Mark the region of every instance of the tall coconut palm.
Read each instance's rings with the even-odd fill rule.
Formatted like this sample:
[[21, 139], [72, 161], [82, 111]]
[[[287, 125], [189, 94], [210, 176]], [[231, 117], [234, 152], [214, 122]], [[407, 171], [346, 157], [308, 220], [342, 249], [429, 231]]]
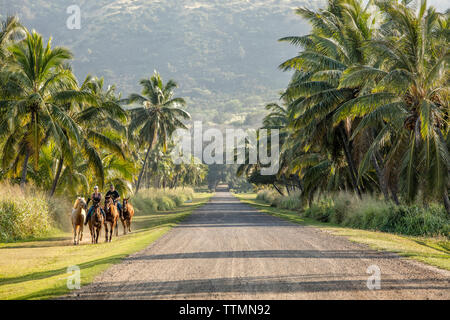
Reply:
[[[73, 118], [79, 129], [79, 135], [80, 139], [78, 144], [67, 136], [67, 141], [74, 147], [70, 148], [74, 152], [81, 152], [88, 160], [87, 164], [93, 171], [97, 185], [103, 186], [106, 178], [112, 179], [105, 174], [105, 165], [118, 164], [120, 162], [110, 160], [104, 161], [111, 155], [115, 155], [121, 157], [123, 162], [125, 160], [124, 147], [126, 143], [126, 135], [125, 122], [127, 118], [127, 114], [119, 103], [119, 97], [116, 97], [114, 85], [104, 89], [104, 79], [88, 76], [78, 90], [73, 91], [71, 94], [76, 95], [79, 93], [89, 97], [90, 102], [82, 101], [81, 103], [77, 101], [67, 104], [66, 113]], [[72, 155], [65, 152], [60, 152], [56, 172], [50, 194], [54, 195], [64, 164], [70, 167], [74, 164]], [[122, 190], [125, 183], [118, 177]]]
[[141, 94], [132, 94], [127, 98], [127, 104], [139, 103], [141, 106], [130, 110], [131, 116], [131, 121], [129, 127], [129, 134], [136, 134], [140, 146], [147, 149], [141, 170], [136, 185], [135, 193], [139, 191], [142, 178], [151, 150], [155, 147], [159, 138], [165, 153], [168, 139], [177, 128], [182, 128], [187, 129], [181, 120], [190, 119], [190, 115], [185, 111], [179, 107], [186, 104], [183, 98], [174, 98], [174, 89], [178, 87], [175, 81], [171, 80], [164, 84], [160, 74], [155, 71], [154, 75], [149, 79], [142, 79], [140, 83], [143, 89]]
[[[364, 88], [354, 88], [340, 87], [339, 82], [345, 70], [354, 65], [364, 64], [367, 59], [361, 47], [367, 41], [376, 34], [376, 15], [370, 7], [357, 0], [329, 0], [327, 9], [321, 9], [315, 12], [305, 8], [299, 8], [296, 13], [306, 19], [313, 25], [312, 32], [306, 36], [281, 38], [280, 41], [287, 41], [295, 45], [301, 45], [304, 49], [295, 57], [284, 62], [280, 67], [284, 69], [295, 69], [296, 73], [285, 94], [291, 98], [295, 112], [294, 119], [291, 124], [295, 131], [300, 131], [296, 136], [304, 138], [303, 148], [307, 149], [314, 145], [320, 145], [334, 149], [338, 146], [346, 159], [349, 177], [354, 190], [361, 196], [361, 187], [359, 182], [355, 157], [356, 148], [355, 142], [350, 140], [351, 132], [353, 124], [350, 118], [343, 119], [333, 126], [333, 116], [342, 104], [357, 97]], [[339, 155], [333, 151], [335, 157]]]
[[386, 23], [380, 27], [384, 36], [369, 42], [366, 52], [379, 58], [375, 66], [363, 66], [347, 71], [348, 84], [357, 85], [370, 79], [375, 80], [364, 95], [343, 105], [340, 114], [350, 114], [364, 117], [358, 130], [377, 125], [382, 128], [369, 151], [373, 153], [390, 140], [392, 145], [387, 156], [393, 164], [395, 173], [400, 180], [400, 186], [408, 200], [412, 201], [421, 189], [425, 200], [438, 196], [442, 198], [447, 211], [450, 213], [450, 203], [448, 197], [450, 161], [448, 150], [448, 141], [449, 89], [448, 85], [449, 73], [448, 65], [450, 58], [448, 32], [448, 15], [439, 14], [423, 0], [417, 10], [408, 6], [407, 2], [378, 1], [377, 5], [386, 15]]
[[21, 184], [25, 184], [29, 160], [32, 156], [34, 160], [34, 168], [37, 169], [39, 161], [39, 152], [44, 142], [51, 137], [60, 144], [64, 144], [66, 137], [65, 132], [79, 142], [79, 131], [75, 122], [64, 110], [64, 103], [73, 99], [81, 99], [81, 95], [73, 95], [70, 90], [76, 87], [76, 80], [73, 74], [64, 64], [73, 57], [71, 52], [65, 48], [59, 47], [52, 48], [50, 39], [45, 47], [42, 36], [33, 31], [32, 34], [28, 32], [25, 39], [9, 48], [13, 58], [12, 62], [8, 65], [9, 79], [3, 88], [4, 96], [0, 102], [4, 117], [0, 125], [0, 133], [5, 139], [2, 157], [2, 164], [4, 169], [16, 168], [19, 162], [22, 162]]

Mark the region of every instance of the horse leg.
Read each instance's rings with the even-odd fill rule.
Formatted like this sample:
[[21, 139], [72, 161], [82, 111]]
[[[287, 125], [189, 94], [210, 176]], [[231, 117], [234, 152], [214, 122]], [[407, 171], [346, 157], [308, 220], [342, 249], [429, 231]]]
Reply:
[[105, 223], [105, 242], [108, 242], [108, 225], [109, 224]]
[[115, 230], [116, 235], [117, 237], [117, 219], [115, 219], [111, 225], [110, 241], [110, 242], [112, 241], [112, 237]]
[[100, 234], [100, 228], [97, 227], [96, 234], [96, 243], [98, 243], [98, 239]]
[[98, 239], [98, 230], [96, 226], [93, 226], [93, 242], [94, 244], [97, 243]]
[[95, 235], [94, 233], [93, 226], [90, 225], [89, 228], [91, 237], [91, 241], [92, 245], [94, 243], [94, 239]]
[[83, 230], [84, 228], [83, 221], [80, 226], [79, 240], [79, 244], [82, 240], [83, 234]]
[[116, 219], [115, 224], [115, 236], [118, 237], [118, 222]]
[[73, 233], [74, 235], [73, 240], [73, 244], [75, 245], [77, 244], [76, 240], [77, 232], [77, 227], [74, 223], [73, 226]]
[[77, 245], [80, 244], [80, 240], [79, 238], [82, 231], [81, 232], [81, 227], [79, 224], [77, 227]]
[[123, 226], [123, 235], [126, 235], [127, 233], [126, 225], [126, 221], [125, 219], [121, 219], [121, 222]]
[[110, 228], [109, 242], [113, 241], [112, 240], [112, 237], [114, 229], [115, 225], [114, 227], [114, 223], [115, 222], [111, 223]]

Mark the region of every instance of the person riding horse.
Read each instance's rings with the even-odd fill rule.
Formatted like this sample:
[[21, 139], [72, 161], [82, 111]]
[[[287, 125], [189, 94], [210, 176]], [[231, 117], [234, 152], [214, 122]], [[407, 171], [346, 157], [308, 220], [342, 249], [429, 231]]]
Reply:
[[[101, 201], [102, 197], [101, 193], [98, 190], [98, 186], [95, 186], [94, 188], [94, 192], [90, 198], [88, 198], [86, 206], [88, 206], [88, 205], [92, 198], [93, 204], [89, 209], [84, 225], [87, 225], [88, 221], [89, 221], [93, 211], [95, 207], [99, 205]], [[102, 207], [100, 207], [101, 212], [104, 218], [106, 219], [106, 215]]]
[[110, 185], [110, 190], [106, 193], [105, 197], [111, 197], [113, 200], [115, 205], [116, 205], [119, 212], [120, 218], [123, 219], [123, 213], [122, 206], [119, 200], [120, 200], [120, 195], [119, 193], [115, 188], [113, 184]]

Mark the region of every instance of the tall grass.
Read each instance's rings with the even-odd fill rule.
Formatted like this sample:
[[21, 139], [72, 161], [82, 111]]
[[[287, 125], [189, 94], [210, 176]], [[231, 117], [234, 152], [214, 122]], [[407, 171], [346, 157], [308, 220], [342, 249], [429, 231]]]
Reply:
[[300, 210], [302, 207], [302, 202], [300, 196], [301, 196], [300, 192], [292, 192], [287, 196], [282, 196], [278, 193], [271, 190], [263, 190], [257, 193], [257, 199], [265, 202], [275, 207], [283, 209], [296, 210]]
[[67, 202], [63, 203], [49, 200], [45, 194], [32, 187], [27, 187], [26, 189], [22, 189], [18, 186], [4, 183], [0, 185], [1, 190], [0, 197], [0, 242], [7, 242], [24, 239], [41, 237], [47, 235], [53, 228], [65, 226], [63, 220], [67, 220], [67, 210], [62, 206], [67, 206]]
[[269, 204], [273, 204], [277, 196], [278, 196], [276, 192], [271, 190], [266, 189], [258, 192], [257, 195], [256, 199], [259, 200], [263, 201]]
[[329, 222], [347, 227], [370, 230], [374, 230], [393, 233], [416, 236], [442, 236], [450, 238], [450, 219], [442, 206], [436, 204], [426, 207], [415, 205], [396, 205], [365, 194], [362, 200], [355, 195], [343, 192], [320, 197], [310, 207], [303, 210], [301, 198], [301, 194], [295, 192], [288, 196], [281, 196], [276, 191], [266, 189], [261, 191], [257, 195], [257, 199], [265, 202], [274, 207], [291, 210], [302, 211], [302, 216], [322, 222]]
[[339, 193], [332, 197], [323, 197], [304, 211], [303, 216], [324, 222], [330, 222], [340, 225], [353, 228], [372, 230], [416, 236], [442, 236], [450, 238], [450, 220], [443, 207], [435, 204], [428, 207], [413, 205], [397, 205], [374, 198], [368, 195], [364, 196], [362, 200], [355, 196], [347, 193]]
[[159, 189], [153, 188], [148, 189], [144, 189], [139, 191], [138, 195], [131, 199], [132, 204], [134, 205], [138, 212], [141, 211], [151, 210], [152, 211], [166, 211], [171, 210], [183, 204], [187, 201], [193, 199], [194, 191], [192, 188]]

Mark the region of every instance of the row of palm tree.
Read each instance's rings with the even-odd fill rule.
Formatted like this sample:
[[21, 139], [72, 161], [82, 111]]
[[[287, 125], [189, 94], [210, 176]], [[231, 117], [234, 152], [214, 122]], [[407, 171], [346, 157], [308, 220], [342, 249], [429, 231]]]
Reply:
[[[449, 98], [449, 12], [439, 13], [424, 0], [418, 3], [407, 0], [329, 0], [326, 8], [314, 11], [302, 7], [295, 12], [312, 26], [308, 35], [286, 37], [279, 40], [301, 47], [299, 54], [281, 64], [280, 69], [294, 71], [291, 81], [281, 96], [282, 105], [274, 104], [266, 106], [271, 112], [264, 120], [264, 128], [279, 128], [282, 133], [282, 151], [279, 174], [266, 181], [283, 184], [289, 188], [300, 189], [304, 197], [312, 201], [315, 195], [326, 192], [344, 190], [351, 191], [361, 197], [365, 193], [380, 194], [387, 200], [399, 203], [442, 201], [450, 214], [450, 204], [448, 196], [450, 171]], [[258, 181], [258, 165], [241, 167], [239, 171]]]
[[[35, 31], [29, 31], [21, 25], [16, 17], [8, 17], [0, 26], [0, 156], [1, 165], [0, 179], [8, 179], [24, 185], [31, 181], [48, 192], [52, 197], [55, 193], [86, 194], [94, 185], [115, 184], [118, 190], [128, 193], [139, 190], [144, 172], [150, 160], [154, 161], [159, 153], [166, 154], [174, 129], [186, 127], [182, 121], [190, 118], [189, 114], [181, 108], [186, 102], [182, 99], [173, 97], [177, 85], [172, 79], [165, 84], [157, 71], [148, 79], [141, 80], [142, 94], [132, 94], [123, 100], [114, 86], [105, 87], [103, 78], [89, 76], [80, 84], [73, 73], [70, 63], [74, 56], [67, 48], [51, 46], [51, 40], [45, 43], [43, 37]], [[196, 170], [185, 170], [177, 180], [179, 184], [198, 184], [204, 177], [203, 173], [193, 179], [189, 176]], [[172, 169], [159, 163], [151, 173], [156, 177], [167, 176]], [[196, 165], [196, 169], [203, 171], [203, 167]], [[155, 158], [149, 159], [152, 153]]]

